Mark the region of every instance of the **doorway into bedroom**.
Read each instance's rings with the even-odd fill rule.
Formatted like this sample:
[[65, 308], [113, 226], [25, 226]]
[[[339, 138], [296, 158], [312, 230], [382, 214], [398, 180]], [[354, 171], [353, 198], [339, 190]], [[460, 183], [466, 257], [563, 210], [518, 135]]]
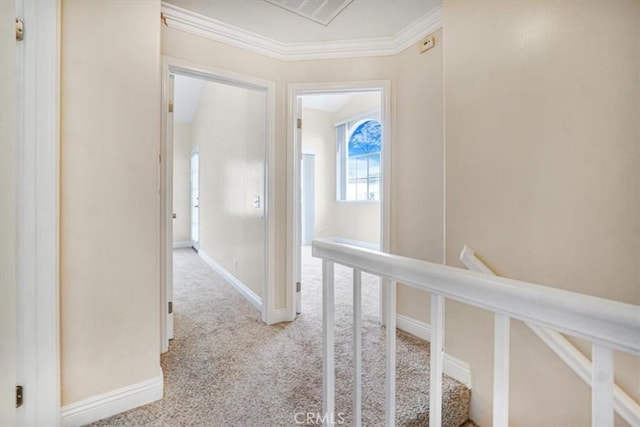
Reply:
[[[180, 296], [189, 291], [190, 274], [173, 275], [173, 265], [185, 256], [174, 257], [174, 250], [181, 254], [192, 254], [192, 247], [205, 263], [254, 306], [264, 322], [270, 321], [271, 295], [267, 226], [271, 220], [267, 210], [268, 186], [268, 156], [272, 150], [269, 128], [268, 100], [273, 92], [272, 84], [236, 75], [230, 76], [193, 70], [182, 63], [171, 64], [167, 60], [164, 71], [166, 107], [164, 118], [166, 127], [162, 175], [162, 274], [162, 351], [166, 351], [174, 330], [173, 320], [186, 316]], [[189, 271], [177, 267], [176, 271]]]
[[[322, 261], [313, 257], [311, 244], [314, 239], [334, 237], [352, 240], [376, 249], [380, 248], [382, 227], [383, 161], [383, 143], [382, 94], [380, 90], [358, 90], [300, 95], [297, 100], [301, 120], [296, 124], [300, 150], [299, 179], [300, 196], [299, 247], [299, 291], [296, 296], [296, 313], [321, 309]], [[362, 278], [363, 314], [380, 317], [380, 280], [365, 273]], [[352, 270], [336, 265], [336, 303], [351, 303], [351, 292]]]

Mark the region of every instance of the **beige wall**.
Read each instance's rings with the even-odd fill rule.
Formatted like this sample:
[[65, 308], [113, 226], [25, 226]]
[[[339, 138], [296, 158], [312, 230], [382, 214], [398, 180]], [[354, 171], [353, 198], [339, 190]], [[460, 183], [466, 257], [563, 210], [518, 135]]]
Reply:
[[[411, 47], [400, 53], [396, 58], [396, 78], [394, 88], [395, 101], [394, 118], [394, 133], [392, 159], [392, 224], [391, 235], [392, 253], [438, 263], [444, 262], [444, 176], [443, 157], [444, 151], [443, 122], [443, 34], [440, 30], [434, 33], [435, 46], [424, 54]], [[397, 299], [397, 313], [429, 323], [429, 294], [399, 285]]]
[[[264, 218], [264, 189], [266, 92], [205, 81], [192, 126], [192, 145], [199, 148], [200, 158], [200, 249], [230, 272], [259, 296], [263, 295], [265, 275]], [[260, 208], [254, 208], [254, 196], [260, 196], [262, 203]]]
[[160, 130], [159, 1], [100, 2], [64, 1], [62, 5], [61, 108], [61, 127], [60, 274], [62, 403], [65, 405], [162, 375], [159, 360], [159, 242], [158, 157]]
[[[275, 136], [276, 145], [275, 160], [272, 171], [276, 180], [274, 212], [280, 212], [276, 219], [275, 242], [277, 260], [286, 260], [286, 234], [287, 170], [286, 95], [288, 83], [301, 82], [315, 82], [361, 80], [393, 80], [395, 68], [394, 57], [378, 57], [307, 61], [283, 62], [250, 52], [162, 26], [162, 53], [168, 56], [228, 71], [236, 72], [274, 82], [276, 86], [275, 101], [275, 111], [276, 115]], [[286, 266], [284, 262], [277, 262], [275, 275], [277, 288], [275, 304], [277, 308], [284, 308], [287, 297], [285, 285], [286, 281]]]
[[[638, 4], [619, 0], [615, 5], [593, 2], [450, 2], [445, 4], [446, 47], [447, 221], [447, 260], [454, 266], [462, 244], [470, 244], [506, 276], [545, 283], [638, 304], [639, 300], [639, 173]], [[159, 329], [157, 155], [159, 136], [159, 2], [63, 2], [61, 205], [61, 277], [63, 405], [159, 375]], [[379, 79], [392, 81], [393, 112], [392, 155], [392, 249], [395, 253], [435, 261], [444, 260], [444, 211], [442, 31], [436, 32], [436, 47], [421, 55], [412, 47], [396, 56], [285, 63], [162, 26], [162, 54], [276, 82], [276, 162], [272, 170], [276, 178], [276, 257], [285, 260], [287, 176], [286, 91], [288, 83]], [[513, 326], [512, 412], [514, 425], [588, 424], [589, 391], [517, 322]], [[490, 315], [447, 303], [447, 351], [472, 363], [474, 386], [472, 417], [482, 425], [490, 424], [491, 382]], [[424, 321], [428, 313], [428, 297], [399, 288], [398, 311]], [[279, 261], [276, 269], [277, 307], [285, 306], [285, 264]], [[640, 390], [638, 378], [624, 365], [617, 380], [628, 390]], [[594, 36], [594, 28], [611, 28]]]
[[380, 109], [380, 93], [358, 93], [340, 109], [335, 113], [307, 108], [303, 108], [302, 147], [302, 153], [315, 153], [315, 237], [341, 237], [374, 243], [379, 243], [380, 227], [379, 202], [345, 202], [336, 200], [336, 133], [334, 123]]
[[174, 133], [173, 146], [174, 150], [173, 161], [173, 213], [177, 214], [173, 222], [173, 242], [186, 242], [190, 241], [190, 216], [191, 212], [190, 195], [190, 162], [192, 146], [191, 133], [191, 122], [174, 122]]
[[[638, 3], [623, 0], [614, 2], [533, 1], [523, 2], [450, 1], [444, 4], [445, 51], [446, 181], [446, 243], [448, 264], [458, 266], [457, 253], [467, 243], [503, 275], [635, 304], [639, 303], [640, 204], [638, 111], [640, 98], [638, 83], [639, 48]], [[514, 322], [511, 337], [511, 424], [535, 426], [554, 425], [577, 426], [590, 424], [590, 390], [519, 322]], [[489, 314], [447, 302], [447, 351], [471, 364], [473, 379], [472, 418], [481, 425], [490, 425], [492, 375], [491, 358], [492, 319]], [[628, 391], [637, 395], [640, 388], [638, 361], [618, 358], [617, 380]]]
[[[443, 168], [442, 31], [436, 31], [436, 47], [421, 55], [413, 46], [395, 57], [378, 57], [326, 60], [283, 62], [179, 31], [162, 27], [162, 54], [229, 71], [233, 71], [276, 82], [276, 162], [274, 166], [276, 177], [276, 211], [286, 212], [286, 92], [288, 83], [375, 80], [391, 80], [393, 124], [391, 146], [391, 179], [393, 188], [415, 189], [414, 194], [410, 191], [392, 191], [391, 244], [393, 252], [438, 262], [443, 260], [444, 245]], [[428, 296], [416, 295], [407, 289], [400, 288], [398, 298], [398, 312], [418, 318], [428, 318]], [[286, 218], [284, 214], [276, 219], [276, 255], [278, 259], [286, 259]], [[276, 265], [276, 282], [279, 286], [276, 303], [277, 307], [284, 307], [286, 297], [284, 284], [286, 271], [283, 262]]]

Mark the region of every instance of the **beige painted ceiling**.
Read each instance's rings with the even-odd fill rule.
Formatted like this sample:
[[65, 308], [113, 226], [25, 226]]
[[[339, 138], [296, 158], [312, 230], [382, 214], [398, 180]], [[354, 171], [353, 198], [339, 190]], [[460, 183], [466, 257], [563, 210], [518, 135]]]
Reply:
[[[387, 38], [394, 36], [441, 5], [441, 0], [352, 0], [327, 26], [323, 25], [263, 0], [165, 0], [165, 2], [197, 13], [283, 43], [314, 42]], [[288, 2], [295, 4], [295, 0], [288, 0]]]

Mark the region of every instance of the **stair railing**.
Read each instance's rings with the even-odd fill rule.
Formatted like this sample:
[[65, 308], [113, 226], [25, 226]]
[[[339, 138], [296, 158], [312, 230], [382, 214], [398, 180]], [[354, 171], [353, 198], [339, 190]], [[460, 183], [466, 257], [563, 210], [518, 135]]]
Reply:
[[315, 239], [312, 244], [312, 255], [322, 259], [323, 270], [323, 422], [325, 426], [334, 425], [337, 419], [335, 409], [334, 322], [334, 263], [353, 268], [354, 309], [353, 340], [354, 364], [354, 426], [361, 427], [362, 372], [361, 319], [361, 273], [365, 272], [382, 277], [386, 299], [386, 323], [385, 424], [390, 427], [395, 425], [395, 353], [396, 283], [400, 282], [408, 286], [431, 293], [430, 408], [429, 427], [440, 427], [442, 420], [442, 393], [444, 322], [444, 300], [448, 298], [493, 312], [495, 317], [494, 354], [494, 401], [493, 413], [494, 427], [508, 426], [509, 368], [509, 327], [511, 318], [547, 328], [590, 341], [593, 349], [592, 392], [592, 425], [600, 427], [613, 426], [614, 412], [613, 351], [617, 350], [640, 356], [640, 306], [633, 305], [535, 284], [475, 272], [380, 252], [372, 249], [359, 247], [359, 243], [342, 239]]
[[[558, 356], [588, 385], [592, 386], [593, 367], [591, 361], [585, 356], [567, 339], [561, 334], [554, 330], [533, 324], [527, 323], [526, 325]], [[614, 410], [627, 422], [632, 426], [636, 427], [640, 427], [640, 405], [634, 400], [623, 390], [618, 385], [614, 384]], [[459, 258], [462, 263], [470, 270], [494, 276], [497, 276], [485, 263], [476, 256], [474, 250], [467, 246], [464, 246]]]

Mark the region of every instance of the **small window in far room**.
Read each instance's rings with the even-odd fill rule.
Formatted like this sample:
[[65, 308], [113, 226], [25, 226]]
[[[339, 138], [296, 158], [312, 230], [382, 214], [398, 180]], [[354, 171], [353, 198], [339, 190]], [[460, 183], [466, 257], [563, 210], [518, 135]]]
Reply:
[[337, 190], [338, 200], [345, 201], [378, 201], [380, 197], [381, 157], [382, 139], [381, 124], [378, 119], [379, 113], [367, 118], [346, 122], [336, 126], [337, 148]]

